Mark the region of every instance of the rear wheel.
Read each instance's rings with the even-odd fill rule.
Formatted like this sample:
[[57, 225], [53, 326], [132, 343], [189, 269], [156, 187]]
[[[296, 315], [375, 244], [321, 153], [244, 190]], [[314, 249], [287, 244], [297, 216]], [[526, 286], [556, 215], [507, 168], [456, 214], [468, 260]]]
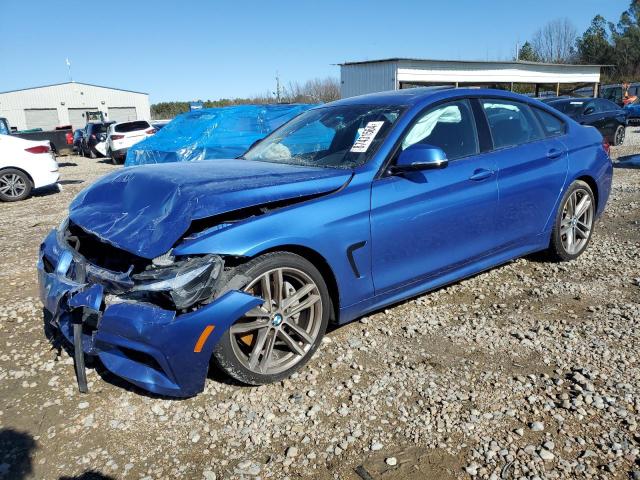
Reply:
[[625, 128], [623, 125], [619, 125], [615, 131], [613, 145], [616, 146], [622, 145], [624, 143], [625, 135]]
[[109, 157], [110, 157], [113, 164], [115, 165], [119, 165], [120, 163], [111, 150], [109, 150], [108, 153]]
[[287, 377], [306, 363], [318, 347], [326, 330], [329, 318], [331, 303], [327, 287], [320, 273], [309, 261], [297, 255], [285, 252], [276, 252], [263, 255], [232, 271], [228, 284], [241, 289], [264, 300], [264, 304], [249, 311], [223, 334], [214, 351], [214, 359], [218, 366], [230, 376], [244, 383], [256, 385], [275, 382]]
[[586, 248], [591, 238], [595, 220], [595, 199], [592, 191], [587, 183], [577, 179], [569, 188], [564, 195], [557, 213], [553, 230], [549, 249], [552, 256], [561, 261], [573, 260], [579, 256]]
[[8, 202], [17, 201], [25, 199], [30, 195], [33, 186], [28, 176], [20, 170], [14, 169], [6, 169], [1, 171], [0, 172], [0, 200]]

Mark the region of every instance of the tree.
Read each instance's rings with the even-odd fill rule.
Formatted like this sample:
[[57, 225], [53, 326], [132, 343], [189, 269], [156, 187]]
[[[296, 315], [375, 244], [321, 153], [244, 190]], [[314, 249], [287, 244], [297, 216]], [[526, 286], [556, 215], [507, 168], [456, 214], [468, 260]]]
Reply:
[[569, 63], [575, 58], [575, 44], [577, 35], [575, 26], [567, 19], [558, 19], [550, 22], [536, 32], [532, 40], [532, 45], [535, 52], [541, 61], [549, 63]]
[[340, 98], [340, 87], [339, 80], [333, 77], [329, 77], [322, 79], [313, 79], [301, 84], [297, 82], [290, 82], [288, 86], [284, 88], [283, 96], [286, 101], [292, 103], [324, 103], [333, 101]]
[[606, 64], [611, 63], [614, 56], [614, 46], [612, 45], [610, 37], [607, 31], [607, 23], [604, 17], [597, 15], [593, 19], [589, 27], [576, 42], [579, 61], [586, 64]]
[[[340, 87], [339, 80], [333, 77], [328, 77], [323, 79], [316, 78], [301, 84], [297, 82], [290, 82], [288, 87], [285, 87], [281, 101], [285, 103], [324, 103], [340, 99]], [[245, 98], [209, 100], [203, 102], [204, 108], [224, 107], [224, 106], [248, 104], [271, 104], [276, 103], [275, 98], [269, 93]], [[162, 102], [151, 105], [151, 115], [153, 119], [170, 119], [181, 113], [189, 111], [189, 102]]]
[[619, 80], [631, 81], [636, 80], [640, 77], [640, 0], [632, 0], [629, 9], [623, 12], [617, 25], [610, 24], [614, 46], [614, 57], [612, 63], [616, 64], [616, 72], [615, 77]]
[[519, 50], [517, 60], [524, 61], [539, 62], [540, 60], [539, 56], [538, 56], [530, 42], [526, 41]]

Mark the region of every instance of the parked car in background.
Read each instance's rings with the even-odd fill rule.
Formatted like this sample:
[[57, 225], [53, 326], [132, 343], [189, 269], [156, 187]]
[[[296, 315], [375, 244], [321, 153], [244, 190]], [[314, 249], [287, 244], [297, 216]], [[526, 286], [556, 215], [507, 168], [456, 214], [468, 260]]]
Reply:
[[[108, 370], [140, 387], [159, 394], [185, 397], [202, 391], [211, 361], [228, 375], [249, 385], [281, 381], [303, 366], [318, 348], [329, 323], [341, 324], [392, 304], [472, 275], [534, 251], [547, 250], [556, 260], [571, 261], [585, 252], [610, 193], [613, 167], [600, 134], [538, 101], [504, 91], [482, 89], [418, 88], [348, 98], [305, 111], [280, 127], [237, 159], [151, 165], [114, 171], [81, 192], [70, 205], [68, 220], [49, 233], [39, 251], [38, 266], [41, 298], [59, 330], [73, 346], [80, 387], [86, 391], [84, 352], [97, 355]], [[584, 264], [572, 263], [567, 268], [582, 269]]]
[[59, 126], [52, 130], [33, 129], [22, 131], [17, 131], [16, 127], [11, 127], [7, 119], [0, 116], [0, 134], [9, 134], [16, 137], [34, 141], [48, 141], [51, 149], [54, 154], [59, 154], [64, 155], [72, 152], [71, 136], [72, 132], [71, 126]]
[[579, 123], [583, 125], [589, 125], [597, 128], [609, 144], [616, 146], [620, 145], [624, 142], [625, 134], [625, 129], [627, 125], [627, 112], [614, 103], [603, 98], [560, 98], [546, 101], [545, 103], [572, 118]]
[[632, 103], [627, 104], [624, 108], [627, 113], [628, 117], [628, 123], [635, 125], [640, 124], [640, 98], [636, 98]]
[[113, 122], [91, 122], [86, 125], [81, 142], [81, 151], [82, 155], [92, 158], [96, 158], [99, 156], [105, 156], [106, 154], [107, 142], [106, 144], [108, 128]]
[[618, 84], [604, 85], [600, 87], [600, 97], [607, 99], [622, 107], [629, 103], [632, 98], [640, 96], [640, 82], [634, 82], [636, 83], [622, 84]]
[[151, 125], [158, 131], [165, 127], [171, 120], [156, 120], [151, 122]]
[[80, 153], [81, 151], [82, 146], [82, 142], [84, 135], [84, 129], [77, 129], [74, 131], [73, 138], [73, 152], [76, 153]]
[[137, 120], [125, 122], [114, 123], [109, 126], [107, 134], [107, 156], [109, 156], [114, 164], [122, 164], [126, 158], [127, 151], [130, 147], [156, 133], [156, 129], [152, 127], [148, 121], [144, 120]]
[[8, 202], [22, 200], [29, 197], [33, 189], [55, 184], [59, 178], [58, 165], [54, 155], [51, 150], [49, 141], [31, 141], [0, 133], [0, 200]]

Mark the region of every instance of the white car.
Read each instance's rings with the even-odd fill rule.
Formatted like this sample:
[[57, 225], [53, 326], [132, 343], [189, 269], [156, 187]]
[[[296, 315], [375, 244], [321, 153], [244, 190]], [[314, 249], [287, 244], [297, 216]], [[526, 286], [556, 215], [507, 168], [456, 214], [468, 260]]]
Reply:
[[31, 193], [32, 189], [56, 184], [59, 178], [58, 164], [52, 152], [48, 141], [31, 141], [8, 135], [0, 134], [0, 201], [16, 201], [26, 199]]
[[122, 163], [126, 157], [127, 149], [137, 143], [156, 133], [156, 129], [151, 126], [146, 120], [131, 121], [116, 123], [109, 126], [107, 137], [107, 156], [109, 156], [114, 164]]

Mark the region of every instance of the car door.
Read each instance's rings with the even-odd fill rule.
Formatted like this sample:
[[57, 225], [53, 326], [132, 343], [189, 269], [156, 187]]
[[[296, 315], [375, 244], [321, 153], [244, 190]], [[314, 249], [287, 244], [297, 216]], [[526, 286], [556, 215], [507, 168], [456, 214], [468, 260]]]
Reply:
[[416, 116], [416, 120], [406, 131], [393, 156], [391, 162], [405, 149], [417, 143], [439, 147], [447, 154], [448, 165], [443, 169], [408, 172], [394, 175], [386, 173], [372, 183], [371, 203], [372, 269], [376, 295], [453, 269], [484, 255], [495, 247], [495, 214], [498, 203], [498, 193], [495, 161], [480, 152], [477, 130], [470, 101], [463, 99], [437, 105]]
[[[567, 148], [562, 140], [566, 127], [560, 119], [544, 110], [530, 107], [525, 103], [503, 99], [482, 99], [480, 102], [491, 133], [493, 150], [489, 155], [496, 163], [499, 174], [497, 179], [500, 198], [496, 221], [496, 236], [500, 238], [501, 247], [505, 249], [537, 245], [550, 217], [554, 211], [567, 175], [568, 165]], [[546, 119], [546, 123], [542, 123], [541, 118]]]
[[592, 126], [598, 129], [603, 136], [609, 137], [610, 133], [608, 130], [605, 113], [601, 111], [597, 105], [595, 99], [586, 103], [579, 123]]
[[603, 126], [602, 134], [608, 139], [612, 140], [619, 123], [617, 119], [617, 114], [620, 109], [615, 104], [603, 99], [595, 99], [596, 107], [596, 111], [601, 115]]

